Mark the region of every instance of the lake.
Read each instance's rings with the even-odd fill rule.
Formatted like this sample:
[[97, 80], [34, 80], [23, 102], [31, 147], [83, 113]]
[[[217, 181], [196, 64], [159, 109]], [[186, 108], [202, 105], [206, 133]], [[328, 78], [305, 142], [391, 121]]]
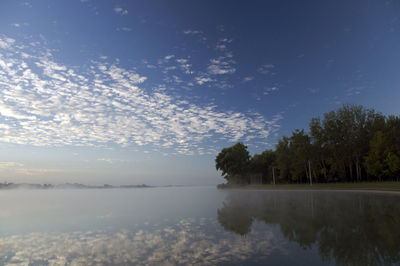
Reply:
[[186, 265], [191, 264], [208, 265], [400, 265], [400, 194], [390, 193], [323, 191], [274, 191], [218, 190], [213, 187], [167, 187], [169, 188], [37, 190], [0, 190], [0, 265]]

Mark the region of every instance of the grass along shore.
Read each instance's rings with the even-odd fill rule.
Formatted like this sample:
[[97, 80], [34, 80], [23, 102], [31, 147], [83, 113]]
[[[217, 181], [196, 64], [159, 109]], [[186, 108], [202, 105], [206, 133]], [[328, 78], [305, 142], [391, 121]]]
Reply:
[[312, 185], [308, 184], [275, 184], [277, 185], [269, 184], [260, 184], [258, 185], [254, 184], [250, 185], [233, 185], [221, 184], [217, 186], [220, 189], [246, 189], [269, 190], [369, 190], [392, 191], [400, 191], [400, 182], [358, 182], [356, 183], [316, 183]]

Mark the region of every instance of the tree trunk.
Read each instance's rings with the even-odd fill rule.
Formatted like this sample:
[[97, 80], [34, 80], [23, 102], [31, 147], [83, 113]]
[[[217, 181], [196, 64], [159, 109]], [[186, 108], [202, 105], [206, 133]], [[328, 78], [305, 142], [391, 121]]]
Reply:
[[276, 168], [272, 167], [273, 181], [274, 186], [276, 181], [275, 180], [275, 173], [274, 169]]
[[359, 163], [358, 159], [357, 159], [356, 163], [355, 167], [356, 165], [356, 172], [357, 178], [357, 182], [360, 182], [361, 180], [360, 172]]
[[344, 179], [347, 181], [349, 180], [348, 178], [346, 166], [346, 161], [343, 160], [342, 163], [341, 168], [342, 166], [342, 170], [345, 176], [344, 175]]
[[356, 165], [357, 181], [360, 182], [361, 180], [361, 169], [359, 161], [359, 158], [357, 157], [356, 161]]
[[309, 173], [307, 168], [307, 164], [303, 167], [305, 167], [306, 177], [306, 182], [304, 183], [307, 183], [307, 179], [309, 179]]
[[324, 161], [322, 161], [324, 172], [324, 176], [326, 182], [327, 179], [327, 168]]
[[349, 165], [350, 179], [352, 183], [353, 181], [353, 173], [352, 164], [350, 161]]

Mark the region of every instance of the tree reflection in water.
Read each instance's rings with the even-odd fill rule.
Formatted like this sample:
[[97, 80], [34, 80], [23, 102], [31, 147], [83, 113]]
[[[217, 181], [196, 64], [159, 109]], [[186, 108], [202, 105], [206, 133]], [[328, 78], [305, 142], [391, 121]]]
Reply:
[[229, 191], [222, 208], [218, 209], [218, 221], [224, 229], [244, 236], [250, 232], [253, 221], [263, 222], [269, 225], [278, 225], [283, 236], [290, 241], [295, 242], [305, 249], [309, 249], [315, 245], [318, 249], [321, 257], [325, 262], [334, 260], [339, 265], [371, 265], [394, 264], [400, 263], [400, 195], [389, 194], [325, 191], [326, 192], [307, 191]]

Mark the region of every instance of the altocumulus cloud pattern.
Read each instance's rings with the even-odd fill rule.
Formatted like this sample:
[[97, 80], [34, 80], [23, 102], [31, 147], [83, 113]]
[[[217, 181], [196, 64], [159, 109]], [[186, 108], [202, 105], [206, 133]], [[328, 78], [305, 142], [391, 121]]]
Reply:
[[149, 145], [155, 149], [168, 148], [179, 154], [208, 153], [201, 145], [211, 139], [215, 140], [222, 139], [233, 142], [240, 140], [263, 140], [278, 127], [277, 122], [280, 118], [275, 116], [270, 122], [258, 113], [244, 113], [218, 110], [216, 106], [204, 106], [177, 99], [163, 91], [149, 93], [140, 87], [148, 79], [133, 70], [122, 68], [117, 62], [109, 63], [102, 56], [85, 67], [71, 67], [56, 61], [52, 51], [43, 43], [35, 41], [20, 43], [12, 38], [2, 35], [0, 41], [0, 141], [19, 144], [26, 144], [39, 146], [52, 145], [97, 146], [115, 144], [122, 146], [136, 145], [140, 146]]

